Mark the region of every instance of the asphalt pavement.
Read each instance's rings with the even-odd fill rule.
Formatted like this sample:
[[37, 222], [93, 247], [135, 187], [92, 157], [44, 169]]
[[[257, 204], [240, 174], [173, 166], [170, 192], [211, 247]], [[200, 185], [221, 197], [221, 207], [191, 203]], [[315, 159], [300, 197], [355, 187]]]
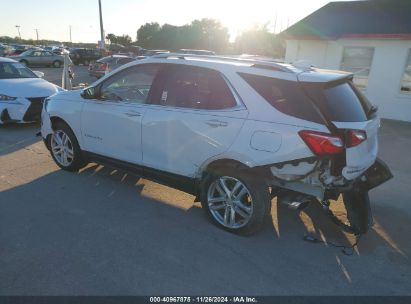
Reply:
[[[75, 76], [72, 82], [75, 87], [81, 83], [90, 84], [97, 80], [97, 78], [88, 74], [88, 66], [78, 65], [80, 66], [73, 66], [73, 71]], [[40, 71], [45, 73], [44, 79], [53, 83], [60, 86], [62, 85], [62, 74], [63, 68], [56, 68], [48, 67], [50, 68], [36, 67], [32, 67], [31, 69], [36, 71]]]
[[[376, 223], [369, 233], [362, 237], [358, 247], [352, 256], [345, 256], [339, 248], [332, 247], [331, 243], [350, 245], [355, 238], [342, 232], [322, 214], [319, 206], [311, 205], [300, 214], [274, 202], [270, 219], [259, 234], [249, 237], [242, 237], [220, 230], [207, 220], [199, 204], [193, 202], [193, 196], [111, 168], [90, 164], [78, 173], [71, 173], [60, 170], [55, 164], [40, 139], [35, 137], [39, 124], [0, 126], [0, 295], [411, 295], [411, 270], [410, 255], [411, 207], [410, 203], [411, 165], [409, 154], [411, 147], [411, 124], [384, 120], [381, 130], [380, 141], [380, 155], [392, 169], [395, 178], [370, 193]], [[322, 238], [329, 244], [313, 244], [302, 241], [307, 232]], [[46, 79], [57, 80], [56, 69], [41, 69], [54, 75], [46, 74]], [[86, 67], [76, 67], [80, 75]]]

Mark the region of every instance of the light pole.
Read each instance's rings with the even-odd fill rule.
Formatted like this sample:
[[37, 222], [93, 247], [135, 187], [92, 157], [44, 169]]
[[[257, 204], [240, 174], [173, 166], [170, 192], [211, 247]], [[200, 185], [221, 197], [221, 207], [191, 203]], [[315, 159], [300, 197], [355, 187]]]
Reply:
[[69, 25], [69, 31], [70, 43], [72, 43], [72, 27], [73, 26]]
[[20, 29], [21, 26], [19, 25], [15, 25], [16, 29], [17, 28], [20, 40], [21, 40], [21, 36]]
[[97, 1], [99, 2], [99, 9], [100, 23], [101, 39], [101, 48], [105, 49], [105, 41], [103, 25], [102, 11], [101, 0]]
[[38, 29], [33, 29], [36, 31], [37, 43], [39, 40], [39, 36]]

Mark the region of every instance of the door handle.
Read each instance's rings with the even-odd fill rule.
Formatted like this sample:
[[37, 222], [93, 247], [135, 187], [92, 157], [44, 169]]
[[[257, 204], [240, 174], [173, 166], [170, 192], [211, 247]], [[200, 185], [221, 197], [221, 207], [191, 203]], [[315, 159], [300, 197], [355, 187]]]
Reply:
[[214, 128], [219, 127], [225, 127], [229, 124], [225, 121], [217, 120], [218, 119], [213, 119], [211, 120], [207, 120], [205, 123], [210, 126]]
[[129, 117], [137, 117], [143, 115], [139, 112], [135, 111], [127, 111], [129, 112], [125, 112], [124, 114]]

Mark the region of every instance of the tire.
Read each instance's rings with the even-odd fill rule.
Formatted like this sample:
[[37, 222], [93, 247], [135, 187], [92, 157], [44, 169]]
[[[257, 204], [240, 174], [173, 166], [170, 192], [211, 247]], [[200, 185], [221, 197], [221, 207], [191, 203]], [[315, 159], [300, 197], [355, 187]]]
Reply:
[[26, 66], [28, 66], [29, 65], [27, 61], [25, 60], [21, 60], [20, 63]]
[[51, 155], [56, 164], [62, 169], [67, 171], [76, 172], [88, 164], [83, 158], [81, 150], [79, 146], [78, 142], [73, 132], [69, 126], [63, 122], [59, 121], [53, 125], [53, 134], [48, 137], [48, 146], [50, 149]]
[[59, 61], [57, 60], [53, 62], [53, 67], [58, 68], [60, 68], [61, 64], [62, 65], [61, 61]]
[[[271, 206], [271, 200], [268, 186], [263, 182], [252, 177], [238, 170], [230, 169], [220, 169], [218, 173], [208, 174], [202, 183], [201, 188], [201, 195], [200, 193], [202, 207], [211, 221], [219, 227], [230, 232], [245, 235], [250, 235], [255, 233], [262, 228], [265, 220], [270, 212]], [[223, 185], [229, 190], [228, 194], [224, 189]]]

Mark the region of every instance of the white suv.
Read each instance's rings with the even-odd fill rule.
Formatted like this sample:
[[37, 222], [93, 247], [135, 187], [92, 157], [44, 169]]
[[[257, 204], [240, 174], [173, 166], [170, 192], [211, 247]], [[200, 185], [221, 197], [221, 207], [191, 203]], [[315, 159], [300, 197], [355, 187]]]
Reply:
[[265, 61], [235, 59], [222, 57], [173, 54], [164, 54], [127, 64], [97, 81], [87, 89], [61, 92], [46, 100], [42, 115], [42, 135], [57, 165], [67, 171], [78, 171], [90, 161], [115, 166], [195, 195], [213, 222], [230, 231], [249, 235], [259, 229], [270, 211], [272, 197], [277, 197], [278, 201], [299, 210], [308, 202], [319, 201], [328, 211], [328, 204], [342, 193], [352, 232], [361, 233], [366, 232], [372, 221], [367, 191], [388, 179], [391, 174], [383, 163], [377, 160], [377, 133], [380, 122], [376, 115], [376, 110], [352, 84], [350, 74], [305, 68]]

